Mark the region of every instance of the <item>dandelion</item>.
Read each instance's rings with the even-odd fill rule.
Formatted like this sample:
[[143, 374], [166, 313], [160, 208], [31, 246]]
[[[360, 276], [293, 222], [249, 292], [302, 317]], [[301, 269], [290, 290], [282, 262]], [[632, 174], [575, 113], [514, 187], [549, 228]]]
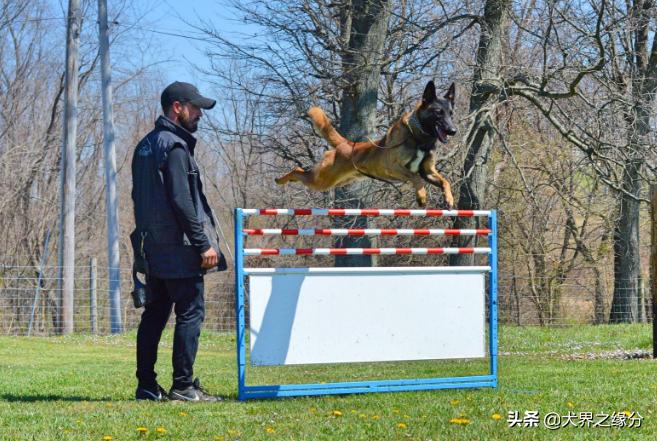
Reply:
[[374, 420], [379, 420], [381, 417], [378, 415], [373, 415], [371, 418]]
[[136, 429], [138, 433], [142, 434], [146, 434], [148, 431], [149, 430], [145, 427], [137, 427], [137, 429]]
[[452, 406], [456, 406], [461, 402], [457, 399], [452, 399], [450, 402], [450, 403]]
[[632, 413], [630, 411], [626, 410], [622, 412], [625, 416], [630, 417], [632, 416]]
[[162, 434], [166, 433], [166, 429], [162, 427], [158, 427], [157, 426], [156, 431], [158, 434]]
[[462, 417], [458, 417], [460, 418], [453, 418], [449, 420], [450, 423], [455, 424], [462, 425], [466, 425], [470, 423], [470, 420], [466, 418]]
[[266, 427], [265, 431], [270, 434], [274, 433], [276, 432], [275, 428], [274, 428], [270, 426], [269, 426], [267, 427]]
[[356, 414], [357, 412], [357, 410], [353, 409], [351, 411], [352, 414]]
[[113, 437], [109, 435], [104, 435], [106, 436], [103, 436], [102, 440], [105, 441], [112, 441], [113, 439]]
[[228, 429], [228, 435], [232, 437], [240, 435], [238, 430]]
[[398, 414], [400, 413], [400, 410], [395, 408], [392, 410], [393, 413]]
[[412, 417], [409, 415], [404, 414], [406, 415], [402, 416], [406, 419], [410, 419]]
[[573, 407], [574, 409], [574, 404], [571, 402], [567, 402], [567, 407], [572, 409]]
[[317, 412], [317, 408], [315, 407], [311, 407], [310, 409], [309, 407], [309, 412], [311, 413], [315, 413]]
[[344, 414], [339, 410], [333, 410], [332, 412], [332, 416], [336, 417], [340, 417]]
[[502, 419], [503, 418], [502, 415], [498, 414], [499, 413], [494, 413], [491, 417], [493, 420], [498, 421]]
[[367, 415], [362, 413], [360, 415], [359, 413], [359, 418], [367, 418]]
[[188, 416], [188, 413], [183, 411], [182, 410], [179, 414], [179, 416], [184, 417]]
[[408, 426], [404, 423], [402, 422], [397, 424], [397, 428], [402, 429], [406, 429], [407, 427]]

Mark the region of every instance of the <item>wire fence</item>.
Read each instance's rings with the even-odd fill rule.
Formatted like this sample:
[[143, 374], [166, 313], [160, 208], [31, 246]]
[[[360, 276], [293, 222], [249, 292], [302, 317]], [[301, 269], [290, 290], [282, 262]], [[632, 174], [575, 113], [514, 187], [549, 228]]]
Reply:
[[[510, 273], [502, 264], [499, 276], [498, 310], [500, 323], [514, 325], [562, 326], [616, 322], [651, 322], [652, 310], [646, 282], [638, 279], [634, 288], [616, 289], [615, 298], [613, 275], [593, 268], [579, 268], [575, 274], [566, 278], [545, 277], [541, 278]], [[60, 305], [58, 286], [58, 266], [47, 266], [41, 272], [38, 266], [0, 265], [0, 335], [57, 335]], [[74, 331], [80, 333], [110, 334], [109, 272], [107, 267], [98, 267], [92, 273], [92, 264], [76, 267], [74, 302]], [[217, 331], [230, 331], [235, 329], [234, 292], [234, 274], [230, 271], [208, 275], [205, 279], [206, 329]], [[134, 308], [130, 294], [132, 287], [131, 269], [122, 268], [120, 273], [122, 326], [125, 331], [136, 329], [142, 310]], [[169, 324], [174, 323], [175, 318], [173, 313]]]

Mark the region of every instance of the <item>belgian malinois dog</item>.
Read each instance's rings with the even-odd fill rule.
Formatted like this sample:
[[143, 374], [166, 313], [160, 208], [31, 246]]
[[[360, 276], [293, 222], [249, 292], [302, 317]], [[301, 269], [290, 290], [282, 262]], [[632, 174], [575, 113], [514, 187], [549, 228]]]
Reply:
[[343, 186], [365, 177], [386, 181], [411, 182], [414, 187], [418, 204], [423, 207], [427, 204], [427, 193], [424, 185], [424, 181], [442, 188], [447, 205], [452, 209], [454, 201], [449, 182], [435, 169], [436, 141], [447, 143], [447, 137], [457, 133], [452, 118], [455, 93], [455, 87], [453, 82], [443, 97], [437, 97], [434, 82], [430, 80], [425, 88], [422, 99], [413, 111], [405, 114], [390, 127], [384, 137], [377, 141], [353, 142], [345, 138], [334, 128], [323, 110], [318, 107], [312, 107], [308, 113], [316, 129], [329, 143], [332, 149], [326, 152], [322, 160], [310, 169], [298, 167], [274, 181], [280, 185], [290, 182], [299, 181], [312, 190], [325, 191], [335, 187]]

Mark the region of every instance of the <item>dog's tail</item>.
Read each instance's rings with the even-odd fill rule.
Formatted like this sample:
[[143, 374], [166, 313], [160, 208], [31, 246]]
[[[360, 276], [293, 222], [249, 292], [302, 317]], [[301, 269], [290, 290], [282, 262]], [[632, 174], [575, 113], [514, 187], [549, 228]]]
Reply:
[[312, 107], [308, 112], [308, 114], [312, 120], [315, 127], [319, 132], [329, 143], [331, 147], [335, 147], [343, 143], [347, 142], [347, 139], [340, 135], [336, 129], [332, 125], [324, 111], [318, 107]]

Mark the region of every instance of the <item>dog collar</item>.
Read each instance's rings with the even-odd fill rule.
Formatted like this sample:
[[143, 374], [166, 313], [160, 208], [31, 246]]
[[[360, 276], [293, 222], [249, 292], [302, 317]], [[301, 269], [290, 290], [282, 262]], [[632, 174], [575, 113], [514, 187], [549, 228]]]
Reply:
[[423, 136], [432, 136], [423, 129], [419, 120], [416, 112], [413, 112], [411, 116], [408, 120], [407, 126], [408, 126], [413, 136], [416, 136], [415, 131], [419, 131]]

